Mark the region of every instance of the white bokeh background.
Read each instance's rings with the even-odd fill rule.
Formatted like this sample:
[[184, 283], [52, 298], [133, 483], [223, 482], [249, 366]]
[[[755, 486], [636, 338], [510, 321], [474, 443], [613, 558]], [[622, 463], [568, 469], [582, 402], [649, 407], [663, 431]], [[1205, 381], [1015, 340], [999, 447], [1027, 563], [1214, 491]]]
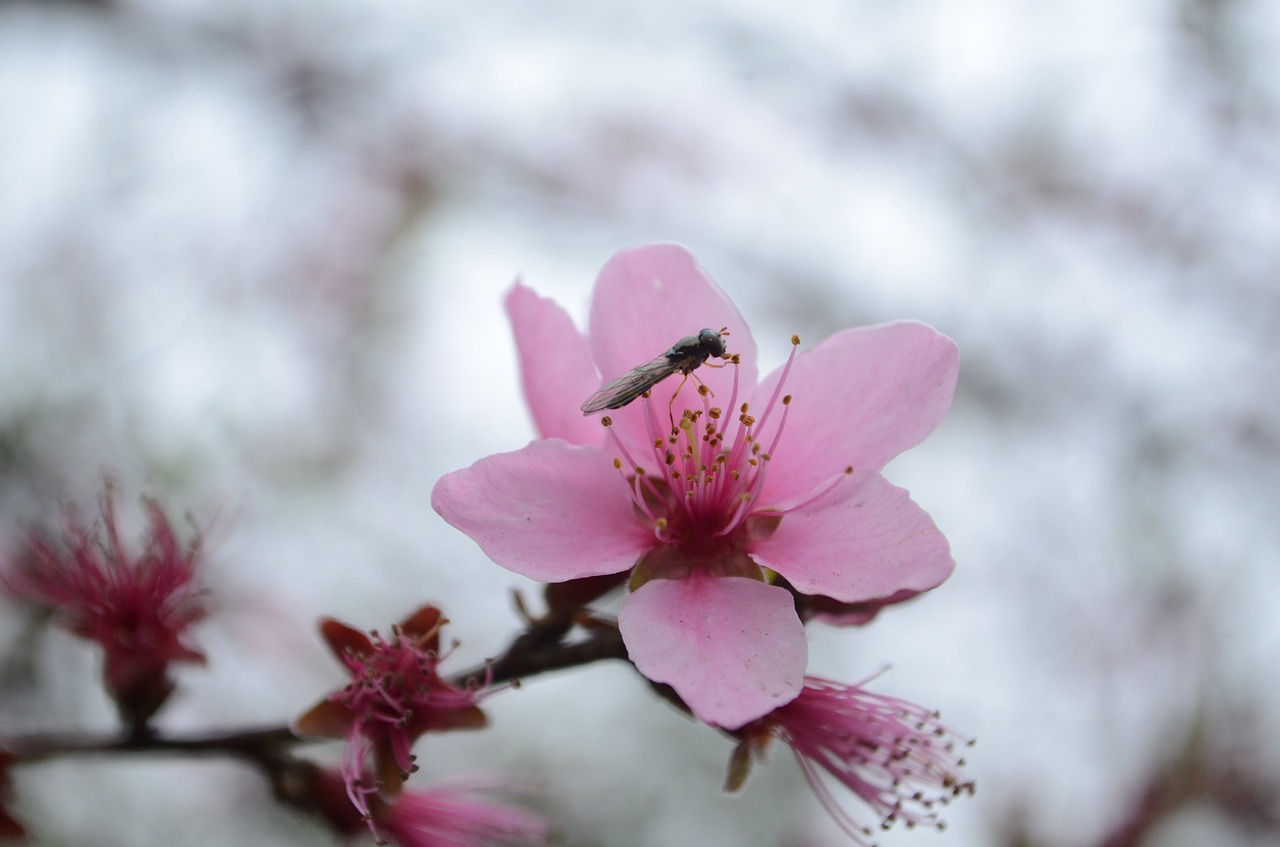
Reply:
[[[508, 592], [531, 585], [495, 566], [429, 509], [438, 475], [531, 438], [501, 301], [516, 275], [583, 317], [594, 274], [616, 248], [659, 239], [685, 242], [751, 321], [766, 367], [781, 362], [793, 331], [809, 342], [843, 327], [912, 316], [958, 340], [963, 366], [954, 411], [934, 436], [888, 468], [951, 537], [958, 569], [948, 584], [859, 631], [814, 630], [813, 672], [852, 681], [892, 664], [878, 688], [941, 709], [949, 724], [979, 739], [967, 766], [979, 792], [949, 811], [947, 833], [890, 831], [882, 845], [1265, 845], [1279, 840], [1280, 524], [1280, 8], [1266, 0], [716, 2], [225, 2], [0, 3], [0, 529], [11, 546], [25, 524], [52, 522], [61, 500], [88, 507], [109, 473], [131, 506], [146, 492], [208, 529], [207, 578], [217, 611], [196, 633], [211, 666], [189, 671], [160, 723], [175, 733], [285, 721], [341, 679], [313, 632], [320, 614], [383, 630], [421, 601], [439, 602], [454, 622], [458, 668], [499, 651], [517, 627]], [[423, 781], [493, 771], [539, 784], [562, 845], [835, 845], [844, 843], [782, 750], [735, 799], [719, 794], [730, 744], [660, 703], [621, 665], [549, 675], [491, 701], [492, 730], [423, 741]], [[327, 844], [324, 830], [268, 802], [260, 775], [231, 761], [60, 760], [15, 771], [15, 809], [47, 845]], [[113, 713], [95, 686], [95, 656], [56, 632], [28, 645], [19, 608], [0, 606], [0, 636], [35, 667], [0, 687], [0, 733], [110, 728]]]

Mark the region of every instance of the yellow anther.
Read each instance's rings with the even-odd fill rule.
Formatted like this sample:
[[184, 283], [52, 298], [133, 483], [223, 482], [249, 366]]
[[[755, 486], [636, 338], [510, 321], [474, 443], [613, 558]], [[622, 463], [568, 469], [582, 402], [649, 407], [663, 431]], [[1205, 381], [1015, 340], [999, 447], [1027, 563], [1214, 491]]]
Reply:
[[791, 342], [794, 346], [798, 346], [800, 343], [800, 338], [797, 333], [791, 336]]
[[603, 426], [607, 427], [611, 426], [613, 422], [611, 417], [606, 415], [600, 420]]

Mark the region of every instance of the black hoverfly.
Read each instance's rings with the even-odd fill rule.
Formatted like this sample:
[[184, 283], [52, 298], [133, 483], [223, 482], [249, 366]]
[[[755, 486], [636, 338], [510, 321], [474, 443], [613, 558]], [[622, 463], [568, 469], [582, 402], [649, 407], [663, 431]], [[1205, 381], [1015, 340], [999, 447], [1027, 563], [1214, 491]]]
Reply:
[[632, 402], [666, 378], [678, 372], [688, 375], [712, 357], [725, 358], [726, 347], [723, 336], [728, 334], [727, 327], [717, 331], [707, 328], [694, 335], [681, 338], [667, 351], [654, 359], [612, 380], [588, 398], [580, 407], [585, 416], [608, 409], [618, 409]]

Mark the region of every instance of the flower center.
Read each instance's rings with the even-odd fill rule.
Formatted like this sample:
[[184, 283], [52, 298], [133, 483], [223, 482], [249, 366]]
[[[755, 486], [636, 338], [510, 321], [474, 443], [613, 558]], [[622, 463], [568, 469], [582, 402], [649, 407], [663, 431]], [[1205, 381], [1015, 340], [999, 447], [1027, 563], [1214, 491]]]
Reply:
[[[747, 522], [760, 502], [771, 458], [781, 438], [792, 397], [782, 393], [800, 341], [792, 335], [792, 350], [777, 385], [758, 418], [747, 402], [737, 406], [740, 385], [736, 357], [729, 359], [735, 370], [728, 409], [737, 411], [726, 413], [722, 407], [712, 405], [710, 391], [703, 385], [698, 389], [704, 408], [687, 410], [667, 431], [660, 422], [663, 417], [646, 396], [642, 402], [649, 440], [643, 465], [635, 459], [613, 432], [610, 418], [603, 419], [623, 457], [614, 462], [623, 475], [635, 506], [650, 523], [657, 539], [696, 559], [719, 559], [740, 551]], [[782, 416], [766, 447], [758, 437], [774, 413]]]
[[346, 688], [330, 697], [361, 715], [363, 720], [402, 728], [416, 717], [421, 719], [433, 711], [447, 711], [465, 708], [475, 699], [468, 693], [456, 690], [439, 678], [437, 666], [442, 657], [411, 642], [408, 636], [397, 630], [390, 641], [375, 637], [373, 653], [362, 657], [349, 655], [345, 658], [352, 670], [352, 681]]

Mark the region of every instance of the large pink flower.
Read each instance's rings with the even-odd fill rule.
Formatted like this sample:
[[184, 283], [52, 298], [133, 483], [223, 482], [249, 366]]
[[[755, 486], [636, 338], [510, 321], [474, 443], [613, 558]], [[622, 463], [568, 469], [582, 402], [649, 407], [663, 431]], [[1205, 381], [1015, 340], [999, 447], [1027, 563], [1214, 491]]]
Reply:
[[[534, 579], [551, 582], [632, 571], [631, 592], [620, 609], [619, 624], [632, 661], [649, 679], [670, 684], [701, 720], [728, 728], [738, 727], [797, 697], [807, 663], [807, 644], [796, 606], [798, 594], [842, 603], [871, 603], [910, 596], [939, 585], [954, 568], [945, 538], [905, 491], [889, 484], [878, 472], [892, 457], [923, 440], [945, 414], [954, 390], [959, 357], [954, 342], [924, 324], [904, 322], [838, 332], [758, 383], [753, 337], [736, 309], [682, 246], [658, 243], [622, 251], [609, 261], [596, 282], [588, 334], [579, 333], [563, 310], [519, 283], [506, 300], [521, 358], [524, 391], [541, 437], [518, 451], [493, 455], [439, 480], [432, 504], [446, 520], [473, 538], [496, 563]], [[679, 338], [723, 326], [737, 362], [696, 371], [710, 393], [683, 386], [678, 374], [655, 387], [650, 396], [602, 418], [582, 416], [578, 405], [603, 383], [664, 352]]]

